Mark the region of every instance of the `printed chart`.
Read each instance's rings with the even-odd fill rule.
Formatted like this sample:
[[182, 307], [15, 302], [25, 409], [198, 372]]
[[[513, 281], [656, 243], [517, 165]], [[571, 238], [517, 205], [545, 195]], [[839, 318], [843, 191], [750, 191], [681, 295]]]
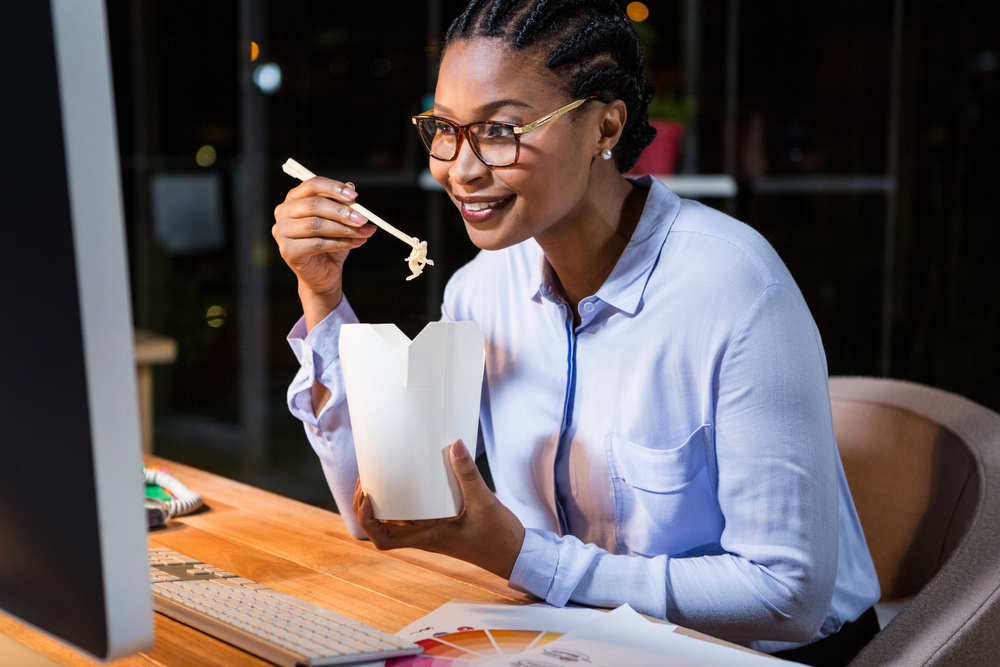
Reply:
[[421, 655], [393, 659], [386, 662], [386, 667], [469, 667], [495, 659], [514, 655], [537, 648], [561, 637], [564, 633], [547, 631], [499, 629], [471, 629], [442, 634], [417, 641], [425, 650]]

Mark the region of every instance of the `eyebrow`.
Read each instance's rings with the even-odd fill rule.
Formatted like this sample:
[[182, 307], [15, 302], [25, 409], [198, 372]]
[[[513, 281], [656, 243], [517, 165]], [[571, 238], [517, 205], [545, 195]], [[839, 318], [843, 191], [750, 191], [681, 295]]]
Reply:
[[[478, 109], [483, 113], [495, 111], [502, 108], [511, 106], [529, 108], [533, 108], [531, 105], [516, 99], [500, 99], [483, 105]], [[445, 114], [451, 114], [450, 110], [436, 103], [435, 108]]]

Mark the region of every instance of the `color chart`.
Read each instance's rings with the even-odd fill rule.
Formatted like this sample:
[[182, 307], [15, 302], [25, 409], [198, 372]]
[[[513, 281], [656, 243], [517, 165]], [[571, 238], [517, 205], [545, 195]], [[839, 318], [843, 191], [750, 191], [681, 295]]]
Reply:
[[517, 654], [541, 646], [561, 637], [563, 633], [529, 630], [479, 629], [448, 633], [417, 641], [424, 649], [424, 653], [420, 655], [389, 660], [386, 667], [470, 667], [484, 661]]

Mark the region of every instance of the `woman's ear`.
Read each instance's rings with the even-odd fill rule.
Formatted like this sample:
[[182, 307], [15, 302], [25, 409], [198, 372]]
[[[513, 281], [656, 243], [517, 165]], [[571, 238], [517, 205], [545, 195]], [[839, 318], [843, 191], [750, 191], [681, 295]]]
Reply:
[[594, 153], [599, 155], [605, 150], [613, 150], [619, 140], [627, 118], [627, 108], [623, 100], [616, 100], [605, 105], [601, 112], [599, 120], [599, 138]]

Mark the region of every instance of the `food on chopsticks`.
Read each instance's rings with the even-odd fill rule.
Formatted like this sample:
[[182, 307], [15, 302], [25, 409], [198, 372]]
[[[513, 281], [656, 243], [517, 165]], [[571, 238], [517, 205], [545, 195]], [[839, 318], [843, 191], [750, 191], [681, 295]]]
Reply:
[[[434, 265], [433, 261], [427, 258], [427, 242], [407, 235], [359, 204], [353, 203], [347, 205], [362, 215], [375, 225], [411, 246], [411, 254], [405, 259], [412, 274], [405, 279], [410, 281], [420, 275], [426, 265]], [[293, 159], [289, 158], [282, 166], [284, 172], [303, 181], [313, 178], [317, 175], [310, 171]]]

